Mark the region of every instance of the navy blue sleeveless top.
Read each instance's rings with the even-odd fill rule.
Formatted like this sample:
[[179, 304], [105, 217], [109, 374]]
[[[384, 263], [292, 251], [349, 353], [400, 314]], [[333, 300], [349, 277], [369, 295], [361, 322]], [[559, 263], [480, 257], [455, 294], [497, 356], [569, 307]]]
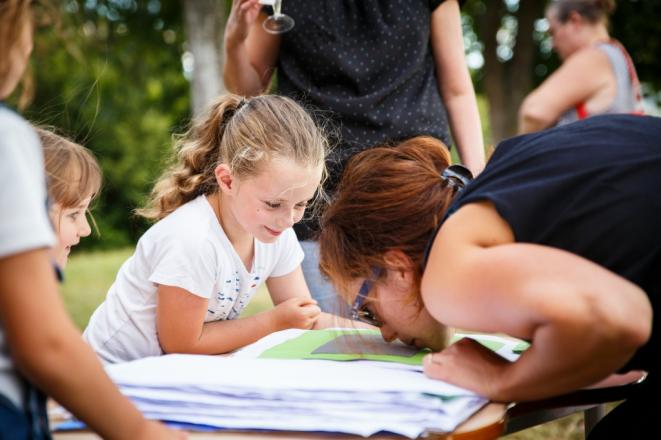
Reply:
[[626, 115], [603, 115], [533, 134], [511, 138], [499, 144], [483, 172], [460, 193], [450, 207], [446, 218], [463, 205], [479, 201], [490, 201], [500, 215], [511, 227], [516, 241], [547, 245], [572, 252], [599, 264], [639, 285], [649, 296], [654, 309], [653, 335], [649, 343], [641, 348], [625, 368], [655, 369], [652, 361], [659, 358], [659, 334], [661, 330], [661, 196], [661, 118]]
[[431, 14], [445, 0], [288, 0], [283, 2], [283, 11], [295, 20], [294, 29], [282, 35], [278, 64], [278, 92], [324, 110], [330, 110], [329, 116], [338, 123], [341, 131], [341, 143], [332, 153], [335, 160], [343, 161], [354, 154], [371, 146], [426, 133], [442, 140], [450, 146], [450, 140], [446, 111], [440, 95], [430, 39]]

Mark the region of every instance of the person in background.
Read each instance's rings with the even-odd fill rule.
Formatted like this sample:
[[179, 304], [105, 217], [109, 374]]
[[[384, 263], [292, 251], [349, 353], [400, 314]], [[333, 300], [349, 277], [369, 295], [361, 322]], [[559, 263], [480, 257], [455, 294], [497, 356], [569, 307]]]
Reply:
[[552, 0], [546, 13], [554, 49], [562, 61], [561, 66], [525, 98], [519, 110], [519, 133], [527, 133], [583, 119], [596, 114], [623, 113], [643, 114], [640, 86], [633, 61], [622, 44], [608, 35], [608, 18], [616, 6], [613, 0]]
[[0, 0], [0, 213], [0, 283], [0, 439], [33, 440], [50, 439], [44, 392], [51, 396], [101, 436], [108, 439], [184, 439], [185, 433], [170, 430], [156, 422], [146, 420], [134, 406], [117, 389], [106, 374], [91, 349], [82, 341], [59, 296], [49, 248], [56, 242], [47, 214], [43, 155], [38, 136], [27, 121], [1, 102], [12, 94], [26, 67], [32, 47], [32, 25], [30, 0]]
[[[284, 0], [281, 10], [296, 21], [293, 30], [280, 35], [268, 34], [261, 26], [267, 15], [257, 0], [234, 0], [225, 31], [225, 52], [224, 78], [227, 89], [234, 93], [251, 96], [266, 92], [277, 69], [277, 92], [326, 111], [340, 128], [339, 144], [328, 157], [329, 177], [325, 187], [330, 195], [340, 177], [345, 163], [351, 156], [372, 146], [418, 135], [431, 135], [451, 146], [451, 135], [462, 162], [477, 175], [485, 163], [484, 145], [475, 94], [465, 61], [459, 2], [455, 0], [435, 0], [428, 2], [404, 0]], [[302, 266], [313, 296], [325, 311], [336, 309], [339, 305], [329, 283], [320, 276], [318, 269], [318, 247], [315, 240], [318, 229], [318, 218], [297, 225], [296, 230], [306, 256]]]
[[87, 218], [90, 204], [100, 192], [102, 177], [100, 168], [93, 154], [86, 148], [49, 130], [37, 128], [37, 132], [43, 148], [49, 201], [49, 216], [57, 237], [57, 241], [53, 248], [53, 257], [60, 268], [65, 268], [71, 248], [77, 245], [81, 239], [90, 235], [91, 229]]
[[[384, 340], [398, 340], [438, 352], [425, 358], [425, 374], [501, 402], [536, 400], [615, 380], [613, 373], [649, 372], [644, 382], [594, 428], [589, 438], [650, 438], [660, 413], [661, 281], [661, 118], [629, 115], [598, 115], [583, 121], [505, 140], [498, 145], [483, 172], [471, 182], [469, 171], [451, 163], [444, 147], [429, 137], [416, 137], [391, 148], [380, 148], [358, 154], [347, 167], [335, 197], [323, 217], [320, 239], [321, 267], [347, 301], [353, 304], [351, 315], [380, 327]], [[452, 328], [485, 333], [502, 333], [532, 342], [531, 347], [512, 363], [469, 338], [446, 347]]]

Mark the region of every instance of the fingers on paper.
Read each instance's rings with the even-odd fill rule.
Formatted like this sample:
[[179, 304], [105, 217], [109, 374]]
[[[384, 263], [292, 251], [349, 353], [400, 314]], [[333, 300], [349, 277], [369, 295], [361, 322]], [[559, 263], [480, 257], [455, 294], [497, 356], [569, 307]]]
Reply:
[[443, 361], [444, 357], [442, 353], [432, 353], [425, 356], [423, 360], [424, 373], [429, 377], [435, 379], [443, 380], [447, 378], [447, 365], [444, 369]]

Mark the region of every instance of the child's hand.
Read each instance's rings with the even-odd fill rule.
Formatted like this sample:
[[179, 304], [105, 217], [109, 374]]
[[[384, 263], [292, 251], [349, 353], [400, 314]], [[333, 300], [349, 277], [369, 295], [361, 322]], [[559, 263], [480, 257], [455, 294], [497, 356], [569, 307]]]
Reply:
[[281, 330], [292, 328], [309, 329], [314, 325], [321, 311], [316, 301], [311, 298], [294, 297], [286, 300], [276, 306], [272, 311], [276, 329]]

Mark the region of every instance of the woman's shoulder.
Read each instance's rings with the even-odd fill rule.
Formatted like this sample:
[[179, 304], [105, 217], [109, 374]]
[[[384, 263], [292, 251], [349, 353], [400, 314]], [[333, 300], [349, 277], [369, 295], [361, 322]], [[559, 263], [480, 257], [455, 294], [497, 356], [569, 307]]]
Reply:
[[610, 62], [606, 53], [598, 46], [591, 45], [578, 50], [565, 60], [560, 67], [559, 70], [569, 70], [574, 71], [582, 76], [588, 76], [597, 73], [612, 74], [610, 67]]

